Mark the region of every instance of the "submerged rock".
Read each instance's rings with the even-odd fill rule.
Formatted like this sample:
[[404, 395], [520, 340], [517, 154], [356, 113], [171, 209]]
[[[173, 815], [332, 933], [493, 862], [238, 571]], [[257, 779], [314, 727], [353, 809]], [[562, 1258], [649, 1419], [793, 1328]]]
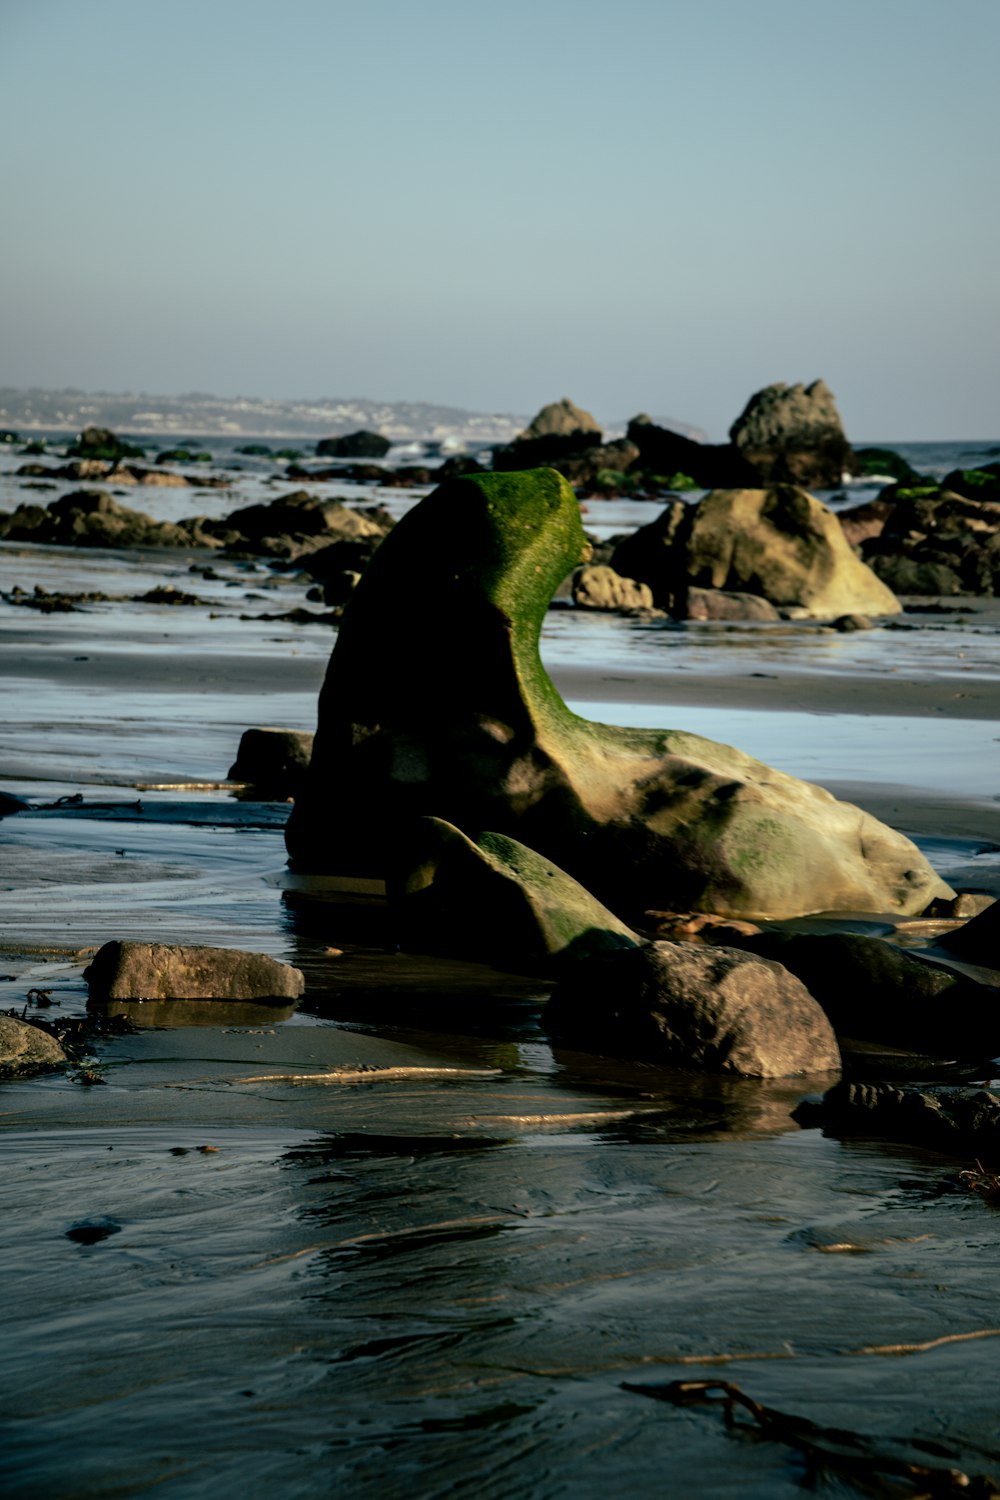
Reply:
[[562, 1044], [669, 1065], [759, 1077], [783, 1077], [840, 1070], [840, 1053], [829, 1021], [803, 984], [781, 966], [730, 948], [656, 942], [625, 952], [608, 954], [574, 967], [556, 990], [543, 1014], [544, 1027]]
[[46, 1031], [37, 1026], [12, 1016], [0, 1015], [0, 1078], [16, 1076], [49, 1069], [67, 1062], [67, 1056], [61, 1044]]
[[448, 822], [428, 816], [402, 833], [386, 889], [403, 947], [491, 961], [501, 968], [546, 965], [552, 960], [577, 959], [611, 949], [638, 946], [637, 935], [570, 876], [531, 849], [505, 836], [485, 831], [475, 842]]
[[953, 894], [909, 840], [823, 790], [771, 769], [737, 750], [685, 732], [619, 728], [586, 721], [567, 709], [540, 662], [539, 636], [551, 596], [567, 572], [588, 559], [575, 495], [559, 474], [544, 471], [459, 478], [444, 484], [404, 517], [381, 545], [348, 604], [320, 698], [319, 721], [310, 771], [287, 828], [288, 848], [298, 869], [381, 879], [395, 852], [403, 818], [432, 814], [473, 835], [490, 828], [540, 851], [622, 916], [649, 908], [776, 916], [837, 909], [918, 913], [936, 896]]
[[303, 973], [268, 956], [226, 949], [112, 941], [103, 945], [84, 973], [92, 1000], [125, 999], [211, 999], [238, 1000], [268, 998], [298, 998], [304, 990]]

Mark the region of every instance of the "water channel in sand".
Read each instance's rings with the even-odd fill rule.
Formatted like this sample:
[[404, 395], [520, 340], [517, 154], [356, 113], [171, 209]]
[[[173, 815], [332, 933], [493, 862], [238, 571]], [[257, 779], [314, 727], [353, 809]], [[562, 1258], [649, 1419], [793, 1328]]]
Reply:
[[[189, 555], [87, 555], [0, 545], [0, 591], [40, 585], [134, 594], [167, 580], [207, 597], [203, 608], [97, 605], [71, 616], [2, 605], [0, 790], [29, 798], [37, 810], [0, 821], [0, 1009], [45, 988], [59, 1016], [85, 1012], [84, 951], [112, 937], [226, 944], [271, 953], [304, 969], [308, 993], [297, 1012], [129, 1009], [131, 1028], [93, 1041], [100, 1086], [58, 1075], [0, 1086], [0, 1272], [5, 1293], [0, 1479], [10, 1497], [245, 1496], [595, 1496], [626, 1487], [640, 1495], [791, 1497], [804, 1471], [792, 1449], [726, 1429], [717, 1410], [665, 1406], [625, 1391], [621, 1383], [728, 1377], [766, 1404], [876, 1437], [942, 1445], [902, 1451], [973, 1473], [1000, 1470], [1000, 1237], [996, 1209], [957, 1188], [958, 1161], [893, 1146], [833, 1140], [791, 1124], [793, 1103], [824, 1079], [776, 1084], [728, 1083], [552, 1050], [536, 1021], [544, 981], [393, 953], [286, 876], [281, 832], [286, 806], [243, 802], [197, 785], [223, 778], [248, 723], [312, 727], [331, 632], [259, 620], [302, 600], [301, 584], [214, 560], [220, 581], [188, 577]], [[808, 627], [671, 630], [553, 612], [543, 640], [547, 663], [578, 712], [626, 723], [674, 724], [733, 742], [792, 772], [899, 800], [901, 821], [948, 876], [1000, 889], [1000, 633], [983, 616], [906, 617], [922, 628], [843, 637]]]

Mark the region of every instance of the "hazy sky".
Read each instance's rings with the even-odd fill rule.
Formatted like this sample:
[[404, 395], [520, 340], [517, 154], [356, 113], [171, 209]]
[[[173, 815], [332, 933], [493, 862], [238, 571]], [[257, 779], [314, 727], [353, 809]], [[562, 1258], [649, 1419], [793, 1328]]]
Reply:
[[773, 381], [827, 380], [853, 440], [1000, 436], [1000, 0], [165, 0], [0, 0], [0, 384], [284, 397], [355, 396], [448, 402], [478, 410], [527, 412], [566, 394], [607, 422], [644, 410], [694, 423], [720, 438], [756, 388]]

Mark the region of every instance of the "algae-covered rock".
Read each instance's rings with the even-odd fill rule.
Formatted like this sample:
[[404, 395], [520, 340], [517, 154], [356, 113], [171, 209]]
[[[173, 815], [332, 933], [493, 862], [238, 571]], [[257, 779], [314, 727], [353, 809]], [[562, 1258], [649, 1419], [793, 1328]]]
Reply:
[[432, 817], [419, 819], [401, 838], [386, 887], [398, 934], [404, 947], [490, 961], [501, 967], [547, 966], [551, 960], [575, 959], [611, 949], [638, 945], [636, 935], [567, 873], [514, 839], [486, 831], [475, 842], [448, 822]]
[[620, 915], [649, 908], [783, 916], [837, 908], [917, 913], [934, 897], [951, 893], [910, 841], [825, 791], [769, 768], [740, 751], [685, 732], [612, 727], [585, 720], [568, 710], [541, 664], [538, 641], [550, 598], [566, 573], [587, 560], [588, 550], [574, 493], [557, 473], [545, 470], [463, 477], [443, 484], [401, 520], [376, 552], [347, 607], [320, 698], [319, 721], [309, 775], [289, 821], [286, 840], [296, 868], [364, 877], [382, 878], [397, 843], [402, 819], [427, 814], [445, 819], [473, 836], [486, 828], [515, 838], [552, 860]]

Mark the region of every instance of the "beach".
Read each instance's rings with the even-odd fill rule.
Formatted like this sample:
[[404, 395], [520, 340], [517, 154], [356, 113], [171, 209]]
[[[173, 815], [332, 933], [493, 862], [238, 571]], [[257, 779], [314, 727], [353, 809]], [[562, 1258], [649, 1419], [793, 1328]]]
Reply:
[[[395, 952], [377, 915], [287, 871], [282, 832], [289, 804], [240, 799], [226, 783], [243, 729], [257, 724], [311, 730], [334, 630], [275, 618], [308, 604], [298, 575], [194, 550], [130, 553], [1, 543], [0, 790], [31, 805], [0, 822], [0, 1007], [68, 1021], [86, 1017], [88, 956], [109, 939], [209, 944], [267, 953], [303, 970], [307, 991], [298, 1009], [116, 1006], [70, 1072], [4, 1083], [0, 1095], [5, 1191], [0, 1257], [7, 1294], [3, 1476], [10, 1496], [164, 1493], [189, 1498], [237, 1485], [248, 1495], [598, 1495], [626, 1469], [632, 1489], [652, 1493], [668, 1460], [675, 1494], [792, 1496], [802, 1473], [787, 1449], [727, 1433], [717, 1410], [668, 1408], [621, 1385], [725, 1377], [768, 1404], [892, 1444], [932, 1440], [969, 1474], [997, 1469], [994, 1397], [1000, 1361], [994, 1208], [959, 1186], [960, 1163], [929, 1151], [799, 1129], [790, 1111], [829, 1078], [762, 1082], [682, 1073], [553, 1048], [537, 1022], [545, 977]], [[1000, 609], [996, 600], [950, 598], [849, 634], [811, 620], [724, 626], [549, 611], [542, 660], [573, 710], [602, 722], [688, 729], [737, 746], [855, 802], [911, 836], [950, 884], [1000, 895]], [[113, 596], [62, 614], [8, 602], [37, 589]], [[836, 928], [886, 933], [888, 918], [840, 913]], [[135, 603], [154, 587], [191, 591], [199, 604]], [[990, 1082], [991, 1061], [955, 1060], [954, 1075]], [[615, 504], [588, 507], [587, 524], [616, 530]]]

